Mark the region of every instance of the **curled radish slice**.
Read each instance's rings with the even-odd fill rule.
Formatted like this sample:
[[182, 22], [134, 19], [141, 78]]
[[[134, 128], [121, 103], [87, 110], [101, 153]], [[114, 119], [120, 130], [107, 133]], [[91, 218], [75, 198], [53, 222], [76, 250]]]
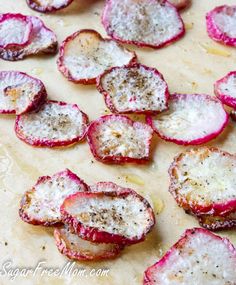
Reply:
[[126, 49], [114, 41], [109, 39], [103, 39], [101, 35], [94, 30], [80, 30], [65, 39], [60, 48], [60, 53], [58, 61], [58, 67], [61, 72], [67, 79], [76, 83], [87, 84], [96, 84], [96, 78], [106, 70], [114, 66], [121, 66], [129, 64], [137, 60], [135, 53]]
[[111, 111], [115, 113], [148, 113], [153, 114], [158, 113], [167, 109], [167, 103], [169, 95], [168, 87], [163, 77], [155, 68], [152, 68], [139, 64], [131, 66], [115, 67], [107, 71], [98, 78], [97, 83], [97, 88], [104, 96], [106, 104]]
[[112, 244], [106, 243], [96, 243], [85, 240], [81, 238], [70, 230], [67, 226], [62, 228], [56, 228], [54, 231], [54, 235], [57, 247], [59, 251], [70, 259], [81, 261], [85, 260], [86, 261], [100, 260], [111, 259], [117, 257], [120, 253], [124, 246], [111, 243]]
[[68, 169], [57, 173], [52, 176], [43, 176], [38, 179], [37, 183], [33, 186], [31, 190], [27, 191], [22, 198], [20, 207], [19, 214], [22, 220], [26, 222], [31, 224], [38, 225], [51, 226], [55, 224], [61, 223], [60, 207], [66, 197], [77, 192], [81, 192], [88, 191], [87, 185], [76, 175]]
[[0, 113], [7, 114], [22, 114], [39, 108], [46, 99], [47, 95], [44, 85], [41, 81], [26, 74], [21, 72], [15, 71], [0, 71]]
[[209, 37], [216, 41], [220, 42], [226, 45], [232, 46], [236, 46], [236, 6], [232, 6], [225, 5], [217, 7], [206, 14], [207, 31], [209, 36]]
[[143, 163], [149, 160], [150, 148], [151, 141], [153, 133], [152, 129], [147, 125], [139, 122], [135, 122], [125, 116], [117, 115], [106, 115], [108, 116], [103, 116], [96, 120], [91, 123], [88, 129], [87, 135], [87, 139], [90, 146], [91, 151], [96, 159], [102, 162], [113, 163], [121, 163], [130, 162]]
[[190, 5], [191, 1], [192, 0], [168, 0], [169, 4], [170, 3], [178, 9], [183, 9]]
[[155, 264], [151, 266], [145, 271], [143, 285], [167, 285], [171, 284], [180, 285], [192, 284], [197, 285], [220, 285], [225, 284], [234, 285], [236, 278], [236, 250], [229, 240], [216, 235], [205, 229], [196, 228], [187, 230], [177, 243], [171, 247], [167, 253]]
[[175, 41], [183, 36], [185, 32], [183, 22], [176, 8], [167, 1], [163, 0], [146, 0], [142, 1], [138, 0], [126, 0], [122, 1], [112, 0], [107, 0], [103, 13], [102, 22], [109, 36], [116, 40], [126, 43], [155, 48], [159, 48]]
[[39, 12], [44, 13], [48, 13], [57, 11], [67, 7], [68, 6], [74, 1], [72, 0], [26, 0], [27, 3], [30, 8]]
[[214, 86], [216, 95], [222, 102], [223, 103], [231, 107], [236, 108], [236, 71], [233, 71], [229, 73], [224, 77], [216, 82]]
[[38, 112], [30, 113], [22, 115], [17, 116], [15, 126], [15, 131], [17, 136], [23, 141], [29, 144], [34, 146], [49, 147], [57, 147], [70, 145], [80, 141], [84, 138], [88, 122], [88, 118], [86, 114], [82, 112], [76, 104], [68, 104], [64, 102], [52, 101], [47, 101], [40, 109]]
[[224, 109], [222, 104], [217, 98], [202, 94], [174, 94], [170, 96], [169, 105], [169, 110], [155, 117], [147, 117], [147, 122], [152, 126], [155, 131], [162, 139], [182, 145], [198, 145], [210, 141], [219, 135], [224, 129], [228, 122], [229, 116]]
[[15, 47], [19, 47], [17, 46], [24, 47], [29, 42], [31, 31], [32, 33], [32, 24], [30, 20], [25, 16], [20, 14], [13, 14], [7, 13], [9, 14], [1, 14], [0, 17], [0, 48], [8, 48], [12, 46]]
[[64, 223], [73, 228], [74, 232], [78, 234], [82, 238], [91, 241], [101, 243], [132, 244], [142, 241], [155, 224], [155, 219], [153, 211], [149, 203], [142, 197], [134, 192], [126, 191], [122, 192], [117, 192], [77, 193], [66, 198], [61, 207], [61, 212]]

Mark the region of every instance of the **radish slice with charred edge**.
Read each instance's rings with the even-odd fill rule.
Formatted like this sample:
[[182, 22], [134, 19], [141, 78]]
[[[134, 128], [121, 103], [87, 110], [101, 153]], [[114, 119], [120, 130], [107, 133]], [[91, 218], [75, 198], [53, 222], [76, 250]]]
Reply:
[[236, 250], [227, 238], [222, 238], [205, 229], [196, 228], [187, 230], [177, 243], [170, 248], [167, 252], [157, 263], [150, 267], [145, 271], [143, 285], [184, 285], [188, 284], [201, 285], [224, 285], [222, 284], [234, 285], [236, 278]]
[[170, 96], [169, 105], [169, 110], [155, 117], [147, 117], [147, 122], [152, 126], [155, 131], [162, 139], [182, 145], [198, 145], [210, 141], [219, 135], [224, 129], [228, 122], [229, 116], [225, 111], [221, 102], [216, 98], [202, 94], [174, 94]]
[[67, 169], [57, 173], [52, 176], [43, 176], [38, 179], [37, 183], [33, 186], [31, 190], [27, 191], [22, 198], [20, 207], [19, 214], [22, 220], [26, 222], [34, 225], [38, 225], [51, 226], [55, 224], [61, 223], [60, 207], [66, 197], [77, 192], [81, 192], [88, 191], [88, 186], [76, 175]]
[[191, 0], [168, 0], [169, 4], [170, 3], [178, 9], [183, 9], [190, 5], [191, 4]]
[[40, 19], [34, 16], [27, 16], [27, 19], [31, 22], [33, 26], [29, 42], [25, 47], [15, 47], [17, 46], [6, 48], [0, 48], [0, 58], [6, 60], [13, 61], [20, 60], [26, 57], [31, 55], [42, 54], [55, 54], [57, 50], [57, 39], [55, 33], [48, 29]]
[[72, 195], [65, 199], [61, 207], [61, 212], [64, 223], [73, 228], [74, 232], [78, 234], [81, 238], [95, 242], [102, 243], [131, 244], [137, 243], [143, 241], [148, 232], [151, 230], [155, 223], [155, 219], [153, 211], [149, 203], [144, 198], [137, 194], [129, 191], [120, 193], [119, 192], [79, 193]]
[[88, 122], [88, 118], [86, 114], [82, 112], [76, 104], [68, 104], [64, 102], [51, 101], [47, 101], [41, 108], [38, 112], [31, 113], [20, 115], [16, 117], [15, 130], [17, 136], [23, 141], [29, 144], [34, 146], [45, 147], [54, 147], [67, 146], [73, 144], [82, 140], [85, 135]]
[[176, 8], [168, 2], [164, 0], [146, 0], [142, 1], [138, 0], [126, 0], [122, 1], [112, 0], [107, 0], [103, 13], [102, 22], [109, 36], [110, 36], [114, 39], [122, 42], [145, 47], [159, 48], [175, 41], [182, 37], [185, 32], [183, 22]]
[[114, 192], [121, 193], [125, 192], [125, 193], [129, 192], [132, 193], [136, 193], [133, 189], [127, 188], [122, 187], [112, 182], [99, 182], [89, 187], [89, 190], [92, 192]]
[[136, 61], [136, 54], [126, 49], [114, 41], [109, 39], [103, 39], [101, 35], [94, 30], [80, 30], [65, 39], [60, 48], [60, 55], [58, 61], [58, 67], [62, 74], [69, 80], [75, 83], [86, 84], [96, 84], [96, 77], [103, 73], [106, 70], [114, 66], [121, 66], [130, 64]]
[[233, 71], [229, 73], [224, 77], [216, 82], [214, 86], [216, 96], [225, 104], [231, 107], [236, 108], [236, 71]]
[[207, 31], [209, 36], [209, 37], [216, 41], [220, 42], [226, 45], [232, 46], [236, 46], [236, 6], [232, 6], [225, 5], [217, 7], [206, 14]]
[[39, 12], [44, 13], [48, 13], [57, 11], [67, 7], [68, 6], [74, 1], [72, 0], [26, 0], [27, 3], [30, 8]]
[[29, 42], [31, 31], [32, 33], [32, 24], [26, 16], [19, 14], [11, 14], [7, 13], [9, 14], [4, 14], [0, 15], [0, 47], [3, 48], [8, 48], [12, 46], [19, 47], [17, 46], [24, 47]]
[[7, 114], [22, 114], [39, 108], [46, 99], [47, 95], [44, 85], [41, 81], [26, 74], [21, 72], [15, 71], [2, 71], [0, 74], [0, 113]]
[[236, 156], [215, 148], [210, 148], [204, 147], [202, 148], [189, 150], [178, 155], [174, 160], [169, 170], [170, 180], [170, 186], [169, 190], [175, 199], [178, 205], [185, 210], [197, 215], [206, 214], [215, 216], [224, 215], [233, 211], [236, 211], [236, 197], [235, 193], [236, 177]]
[[137, 64], [137, 65], [121, 67], [114, 67], [100, 76], [97, 81], [97, 88], [104, 96], [106, 104], [111, 111], [115, 113], [144, 113], [155, 114], [167, 109], [167, 103], [169, 95], [168, 87], [162, 75], [154, 68], [147, 67], [143, 65]]
[[60, 252], [64, 255], [71, 259], [82, 261], [90, 261], [99, 260], [112, 259], [118, 256], [123, 248], [124, 246], [112, 243], [111, 244], [107, 243], [96, 243], [85, 240], [81, 238], [77, 235], [71, 232], [67, 226], [63, 228], [56, 228], [54, 231], [54, 235], [57, 247]]
[[121, 163], [130, 162], [143, 163], [149, 161], [150, 147], [151, 141], [153, 133], [152, 129], [147, 125], [139, 122], [135, 122], [125, 116], [117, 115], [106, 115], [108, 116], [103, 116], [96, 120], [91, 123], [88, 129], [87, 134], [87, 139], [90, 146], [91, 151], [96, 159], [102, 162], [113, 163]]

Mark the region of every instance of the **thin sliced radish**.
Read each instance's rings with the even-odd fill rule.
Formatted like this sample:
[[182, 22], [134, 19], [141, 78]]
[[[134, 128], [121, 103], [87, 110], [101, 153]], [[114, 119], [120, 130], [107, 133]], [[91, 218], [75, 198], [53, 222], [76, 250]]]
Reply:
[[57, 40], [56, 36], [53, 31], [47, 28], [42, 21], [38, 18], [34, 16], [27, 16], [27, 19], [31, 22], [33, 26], [29, 42], [25, 47], [15, 47], [17, 46], [6, 48], [0, 48], [0, 58], [6, 60], [13, 61], [20, 60], [26, 57], [31, 55], [42, 54], [55, 54], [57, 51]]
[[127, 188], [122, 187], [112, 182], [99, 182], [89, 187], [90, 191], [93, 192], [114, 192], [121, 193], [125, 192], [125, 193], [129, 192], [132, 193], [136, 193], [133, 189]]
[[102, 22], [109, 36], [116, 40], [123, 42], [140, 46], [145, 46], [155, 48], [159, 48], [175, 41], [182, 37], [185, 32], [183, 22], [176, 8], [167, 1], [163, 0], [125, 0], [121, 1], [113, 0], [107, 0], [103, 13]]
[[33, 186], [31, 190], [27, 191], [22, 198], [20, 207], [19, 214], [22, 220], [26, 222], [34, 225], [38, 225], [51, 226], [62, 222], [61, 220], [60, 207], [66, 197], [72, 194], [79, 192], [83, 192], [88, 191], [88, 186], [76, 175], [67, 169], [57, 173], [52, 176], [43, 176], [38, 179], [37, 183]]
[[168, 87], [162, 75], [155, 68], [151, 68], [140, 64], [137, 64], [132, 66], [116, 67], [110, 69], [100, 76], [97, 81], [97, 88], [104, 96], [106, 104], [111, 111], [115, 113], [141, 113], [156, 114], [167, 109], [167, 103], [169, 95]]
[[234, 108], [236, 108], [236, 71], [233, 71], [229, 73], [224, 77], [216, 82], [214, 86], [216, 96], [222, 101], [222, 103]]
[[206, 16], [207, 30], [209, 37], [216, 41], [217, 41], [226, 45], [232, 46], [236, 46], [236, 6], [232, 6], [224, 5], [223, 6], [219, 6], [208, 12]]
[[32, 24], [26, 16], [19, 14], [12, 14], [8, 13], [6, 14], [1, 14], [0, 17], [0, 48], [8, 48], [12, 46], [18, 47], [22, 47], [26, 46], [29, 42], [30, 38], [30, 35], [32, 31]]
[[82, 140], [85, 136], [88, 122], [88, 118], [86, 114], [82, 112], [76, 104], [69, 104], [64, 102], [52, 101], [47, 101], [40, 109], [38, 112], [30, 113], [22, 115], [17, 116], [15, 126], [15, 131], [17, 136], [23, 141], [29, 144], [34, 146], [47, 147], [54, 147], [67, 146], [73, 144]]
[[54, 231], [54, 235], [57, 247], [59, 251], [70, 259], [81, 261], [90, 261], [99, 260], [112, 259], [118, 256], [123, 248], [124, 246], [112, 243], [111, 244], [107, 243], [96, 243], [85, 240], [81, 238], [70, 230], [67, 226], [62, 228], [56, 228]]
[[152, 129], [147, 125], [139, 122], [135, 122], [125, 116], [117, 115], [106, 115], [108, 116], [103, 116], [96, 120], [91, 123], [88, 129], [87, 135], [87, 139], [90, 146], [91, 151], [96, 159], [102, 162], [113, 163], [121, 163], [130, 162], [143, 163], [149, 161], [150, 150], [150, 146], [153, 133]]
[[79, 193], [67, 197], [61, 207], [61, 211], [63, 222], [73, 228], [73, 229], [81, 238], [95, 242], [104, 243], [129, 244], [133, 244], [144, 240], [145, 237], [155, 224], [155, 219], [153, 211], [149, 203], [144, 198], [137, 194], [129, 191], [120, 193], [121, 192], [115, 192]]
[[26, 0], [27, 3], [30, 8], [39, 12], [44, 13], [56, 12], [57, 11], [67, 7], [68, 6], [74, 1], [72, 0]]
[[22, 114], [33, 110], [37, 110], [44, 102], [47, 96], [46, 90], [43, 83], [38, 79], [32, 77], [24, 73], [16, 71], [0, 71], [0, 113], [7, 114]]
[[106, 70], [114, 66], [121, 66], [129, 64], [136, 61], [136, 54], [126, 49], [114, 41], [109, 39], [103, 39], [101, 35], [94, 30], [85, 29], [77, 32], [65, 39], [60, 48], [60, 54], [58, 60], [58, 67], [62, 74], [69, 80], [75, 83], [86, 84], [96, 84], [96, 78]]
[[174, 160], [169, 170], [170, 180], [170, 186], [169, 190], [179, 206], [192, 213], [197, 215], [206, 214], [215, 216], [224, 215], [233, 211], [236, 211], [236, 196], [235, 192], [236, 178], [236, 156], [215, 148], [211, 148], [203, 147], [204, 148], [193, 149], [179, 154]]
[[224, 109], [222, 103], [217, 98], [202, 94], [174, 94], [170, 96], [169, 105], [169, 110], [155, 117], [147, 117], [147, 121], [162, 139], [182, 145], [198, 145], [209, 141], [217, 137], [225, 128], [228, 122], [229, 116]]
[[168, 0], [169, 4], [170, 3], [178, 9], [183, 9], [190, 5], [191, 4], [191, 0]]
[[169, 251], [155, 264], [146, 270], [144, 276], [144, 285], [184, 285], [188, 284], [201, 285], [234, 285], [236, 278], [236, 250], [229, 240], [213, 234], [208, 230], [197, 228], [187, 230], [177, 243], [171, 247]]

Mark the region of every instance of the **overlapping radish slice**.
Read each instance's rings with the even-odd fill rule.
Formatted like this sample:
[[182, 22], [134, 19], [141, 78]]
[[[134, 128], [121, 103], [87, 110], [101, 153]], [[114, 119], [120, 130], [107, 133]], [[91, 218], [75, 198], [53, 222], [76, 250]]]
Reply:
[[106, 70], [114, 66], [121, 66], [129, 64], [136, 61], [136, 54], [126, 49], [114, 41], [109, 39], [103, 39], [101, 35], [94, 30], [80, 30], [65, 39], [60, 48], [60, 55], [58, 61], [58, 67], [62, 74], [69, 80], [75, 83], [86, 84], [96, 84], [96, 78]]
[[121, 163], [130, 162], [143, 163], [149, 161], [150, 150], [150, 146], [153, 133], [152, 129], [147, 125], [139, 122], [135, 122], [125, 116], [117, 115], [106, 115], [108, 116], [103, 116], [96, 120], [91, 123], [88, 129], [87, 135], [87, 139], [90, 146], [91, 151], [96, 159], [102, 162], [113, 163]]
[[51, 226], [62, 222], [61, 220], [60, 207], [66, 197], [72, 194], [79, 192], [84, 192], [88, 191], [88, 187], [78, 176], [67, 169], [61, 172], [59, 172], [50, 177], [51, 176], [43, 176], [38, 179], [37, 183], [33, 186], [31, 190], [27, 191], [22, 198], [20, 207], [19, 214], [22, 220], [26, 222], [31, 224], [38, 225]]
[[147, 116], [147, 122], [152, 126], [155, 131], [162, 139], [182, 145], [198, 145], [210, 141], [219, 135], [224, 129], [228, 122], [229, 116], [225, 111], [221, 102], [216, 98], [202, 94], [174, 94], [170, 96], [169, 105], [169, 110], [155, 117]]
[[27, 20], [31, 22], [33, 26], [30, 35], [29, 43], [25, 47], [17, 46], [10, 47], [4, 48], [0, 48], [0, 58], [6, 60], [13, 61], [20, 60], [26, 57], [31, 55], [42, 54], [55, 54], [57, 50], [57, 40], [56, 36], [53, 31], [47, 28], [42, 21], [38, 18], [34, 16], [27, 16]]
[[0, 48], [19, 47], [24, 47], [29, 42], [30, 36], [32, 29], [32, 24], [30, 20], [25, 16], [20, 14], [12, 14], [8, 13], [6, 14], [0, 14]]
[[167, 103], [169, 95], [168, 87], [162, 75], [154, 68], [147, 67], [143, 65], [137, 64], [132, 66], [115, 67], [107, 71], [98, 78], [97, 83], [97, 88], [104, 96], [106, 104], [111, 111], [115, 113], [148, 113], [153, 114], [158, 113], [167, 109]]
[[163, 46], [171, 43], [177, 40], [183, 36], [185, 32], [183, 22], [176, 8], [167, 1], [163, 0], [143, 0], [145, 1], [137, 0], [126, 0], [122, 1], [112, 0], [107, 0], [103, 13], [102, 22], [109, 36], [116, 40], [126, 43], [155, 48], [159, 48]]
[[30, 8], [39, 12], [44, 13], [48, 13], [57, 11], [67, 7], [68, 6], [74, 1], [72, 0], [26, 0], [27, 3]]
[[178, 9], [183, 9], [190, 5], [191, 1], [192, 0], [168, 0], [169, 4], [170, 3]]
[[41, 81], [26, 74], [21, 72], [15, 71], [0, 71], [0, 113], [7, 114], [22, 114], [39, 108], [46, 99], [47, 95], [44, 85]]
[[236, 108], [236, 71], [233, 71], [229, 73], [224, 77], [216, 82], [214, 86], [216, 96], [225, 104], [231, 107]]
[[226, 45], [232, 46], [236, 46], [236, 6], [232, 6], [225, 5], [217, 7], [206, 14], [207, 31], [209, 36], [209, 37], [216, 41], [217, 41]]
[[171, 284], [180, 285], [192, 284], [197, 285], [221, 285], [225, 284], [234, 285], [236, 278], [236, 250], [229, 240], [213, 234], [208, 230], [197, 228], [187, 230], [177, 243], [171, 247], [169, 251], [155, 264], [146, 270], [144, 276], [144, 285], [167, 285]]
[[52, 101], [47, 101], [40, 109], [39, 111], [22, 115], [17, 116], [15, 126], [15, 131], [17, 136], [23, 141], [29, 144], [34, 146], [45, 147], [54, 147], [67, 146], [76, 143], [80, 141], [84, 138], [86, 131], [88, 122], [88, 118], [86, 114], [82, 112], [76, 104], [69, 104], [64, 102]]
[[73, 228], [75, 232], [82, 238], [90, 241], [102, 243], [133, 244], [144, 240], [145, 237], [155, 224], [155, 220], [153, 211], [149, 203], [144, 198], [133, 192], [116, 192], [111, 192], [85, 193], [78, 193], [67, 197], [61, 207], [61, 211], [63, 222]]
[[123, 193], [125, 192], [136, 193], [133, 189], [127, 188], [122, 187], [112, 182], [99, 182], [89, 187], [89, 190], [92, 192], [112, 192]]
[[54, 231], [54, 235], [57, 247], [59, 251], [70, 259], [81, 261], [85, 260], [86, 261], [112, 259], [118, 256], [123, 248], [123, 246], [118, 244], [110, 243], [96, 243], [85, 240], [81, 238], [70, 230], [67, 226], [62, 228], [56, 228]]

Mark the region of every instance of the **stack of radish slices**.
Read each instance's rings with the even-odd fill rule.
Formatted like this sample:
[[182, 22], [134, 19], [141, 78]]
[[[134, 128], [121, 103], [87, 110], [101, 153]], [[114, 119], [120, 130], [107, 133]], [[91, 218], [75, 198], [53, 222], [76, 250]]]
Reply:
[[155, 219], [153, 210], [147, 200], [131, 189], [121, 187], [111, 182], [100, 182], [90, 187], [85, 184], [78, 176], [67, 169], [52, 176], [46, 176], [40, 177], [34, 187], [25, 193], [21, 201], [19, 213], [22, 220], [30, 224], [48, 226], [57, 226], [54, 232], [57, 247], [61, 253], [72, 259], [79, 260], [92, 260], [107, 259], [116, 257], [125, 246], [134, 244], [143, 241], [155, 224]]

